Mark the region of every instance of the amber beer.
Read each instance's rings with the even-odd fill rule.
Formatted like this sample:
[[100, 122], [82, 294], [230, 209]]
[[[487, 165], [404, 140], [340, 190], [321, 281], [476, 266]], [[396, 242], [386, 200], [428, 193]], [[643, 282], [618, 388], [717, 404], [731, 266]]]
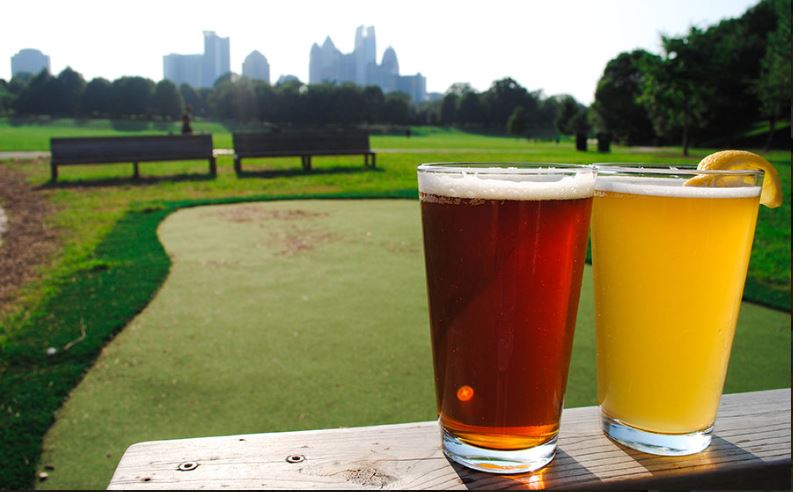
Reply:
[[529, 471], [545, 465], [553, 456], [565, 390], [582, 277], [594, 185], [594, 170], [584, 167], [544, 168], [535, 167], [491, 168], [426, 165], [418, 167], [437, 405], [444, 436], [444, 450], [453, 460], [479, 470], [506, 473]]

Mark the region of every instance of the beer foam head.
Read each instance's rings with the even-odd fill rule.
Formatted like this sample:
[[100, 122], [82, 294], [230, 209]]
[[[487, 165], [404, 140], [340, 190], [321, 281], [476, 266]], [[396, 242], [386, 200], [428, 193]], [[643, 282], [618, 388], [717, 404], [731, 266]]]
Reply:
[[456, 167], [452, 165], [445, 167], [421, 165], [418, 172], [419, 191], [424, 194], [455, 198], [502, 200], [555, 200], [585, 198], [593, 196], [595, 183], [594, 171], [587, 167], [553, 168], [542, 168]]
[[597, 192], [608, 192], [641, 195], [688, 198], [744, 198], [760, 196], [761, 186], [719, 187], [707, 187], [683, 186], [686, 180], [681, 178], [642, 177], [620, 176], [607, 176], [600, 174], [597, 179], [595, 187]]

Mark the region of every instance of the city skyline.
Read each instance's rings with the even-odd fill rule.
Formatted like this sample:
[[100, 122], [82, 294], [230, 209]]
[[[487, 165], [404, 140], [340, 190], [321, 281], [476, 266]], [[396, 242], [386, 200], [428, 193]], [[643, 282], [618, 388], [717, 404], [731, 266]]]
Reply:
[[[200, 41], [194, 33], [210, 29], [232, 38], [229, 65], [239, 74], [244, 58], [255, 49], [267, 56], [271, 81], [290, 73], [306, 83], [309, 79], [307, 56], [313, 43], [329, 35], [343, 54], [354, 51], [350, 34], [360, 24], [377, 26], [378, 35], [399, 50], [399, 66], [403, 73], [420, 73], [427, 78], [427, 92], [445, 92], [452, 83], [466, 82], [479, 91], [486, 90], [494, 80], [509, 76], [530, 90], [542, 90], [547, 94], [569, 93], [585, 104], [591, 103], [596, 85], [607, 62], [621, 52], [639, 48], [660, 53], [660, 34], [684, 35], [691, 26], [706, 27], [726, 18], [740, 16], [755, 0], [649, 0], [638, 2], [627, 0], [603, 0], [596, 2], [565, 0], [555, 2], [494, 0], [464, 8], [450, 1], [426, 2], [406, 0], [397, 8], [379, 3], [352, 0], [331, 4], [308, 1], [297, 5], [275, 4], [251, 4], [230, 0], [212, 9], [209, 3], [159, 2], [141, 0], [135, 5], [109, 5], [96, 0], [80, 0], [67, 4], [44, 0], [36, 4], [16, 3], [8, 11], [15, 20], [0, 31], [0, 59], [8, 59], [23, 48], [35, 48], [50, 56], [52, 73], [58, 73], [68, 65], [88, 78], [103, 77], [111, 80], [129, 74], [161, 80], [164, 53], [199, 53]], [[0, 78], [10, 79], [10, 63], [0, 64]], [[74, 12], [90, 10], [93, 16], [77, 16]], [[380, 60], [385, 50], [378, 50]], [[39, 15], [44, 8], [48, 16]]]
[[381, 63], [377, 64], [377, 48], [375, 26], [360, 26], [356, 27], [354, 49], [351, 53], [342, 53], [335, 45], [328, 35], [322, 45], [313, 43], [310, 53], [308, 84], [328, 83], [339, 84], [349, 81], [360, 86], [379, 86], [385, 93], [394, 92], [402, 92], [410, 96], [411, 102], [418, 103], [427, 100], [426, 78], [419, 73], [412, 75], [400, 75], [398, 59], [394, 49], [391, 45], [383, 52]]

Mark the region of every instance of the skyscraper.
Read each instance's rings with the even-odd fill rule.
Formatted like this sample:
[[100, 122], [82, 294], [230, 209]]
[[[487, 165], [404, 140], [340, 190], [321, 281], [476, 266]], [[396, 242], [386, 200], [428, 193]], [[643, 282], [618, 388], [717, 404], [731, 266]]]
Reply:
[[222, 38], [208, 30], [204, 34], [204, 54], [171, 54], [163, 56], [163, 78], [171, 81], [178, 85], [186, 83], [196, 88], [203, 87], [212, 87], [217, 79], [230, 72], [230, 58], [229, 37]]
[[375, 31], [373, 26], [366, 28], [360, 25], [356, 30], [354, 53], [355, 61], [355, 83], [362, 86], [368, 85], [367, 74], [369, 65], [376, 65], [376, 42]]
[[40, 51], [36, 49], [23, 49], [11, 57], [11, 71], [12, 77], [20, 73], [26, 73], [37, 74], [43, 70], [50, 71], [50, 57], [44, 54]]
[[262, 80], [268, 83], [270, 82], [270, 69], [269, 64], [265, 56], [258, 51], [255, 50], [248, 55], [244, 61], [242, 67], [242, 75], [251, 79]]
[[203, 85], [210, 88], [217, 80], [217, 79], [230, 72], [230, 46], [228, 37], [222, 38], [216, 35], [215, 31], [204, 31], [204, 48]]
[[164, 71], [164, 78], [173, 82], [178, 86], [185, 83], [195, 88], [203, 87], [203, 80], [202, 76], [203, 66], [203, 55], [197, 54], [193, 55], [171, 54], [163, 57]]
[[402, 91], [408, 94], [413, 102], [419, 102], [426, 99], [426, 79], [420, 74], [409, 76], [400, 76], [396, 51], [390, 45], [384, 52], [381, 64], [376, 63], [376, 40], [374, 27], [359, 26], [356, 31], [354, 52], [345, 55], [336, 48], [328, 35], [321, 46], [314, 43], [310, 51], [309, 84], [328, 83], [338, 84], [346, 82], [352, 82], [362, 86], [369, 85], [379, 86], [384, 92]]

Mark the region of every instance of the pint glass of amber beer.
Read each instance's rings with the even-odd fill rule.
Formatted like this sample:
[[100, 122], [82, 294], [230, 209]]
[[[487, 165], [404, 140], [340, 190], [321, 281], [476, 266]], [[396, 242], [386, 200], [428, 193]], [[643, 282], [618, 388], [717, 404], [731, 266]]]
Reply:
[[582, 166], [514, 164], [424, 164], [418, 167], [436, 395], [444, 453], [451, 459], [470, 468], [495, 473], [517, 473], [535, 470], [549, 463], [554, 455], [566, 384], [584, 262], [595, 179], [594, 168]]
[[[763, 173], [755, 170], [709, 171], [678, 167], [646, 168], [599, 165], [592, 219], [592, 243], [596, 314], [596, 352], [598, 399], [601, 406], [604, 432], [612, 439], [635, 449], [658, 455], [688, 455], [704, 450], [709, 444], [728, 365], [757, 219]], [[711, 177], [709, 187], [690, 186], [694, 177]]]

